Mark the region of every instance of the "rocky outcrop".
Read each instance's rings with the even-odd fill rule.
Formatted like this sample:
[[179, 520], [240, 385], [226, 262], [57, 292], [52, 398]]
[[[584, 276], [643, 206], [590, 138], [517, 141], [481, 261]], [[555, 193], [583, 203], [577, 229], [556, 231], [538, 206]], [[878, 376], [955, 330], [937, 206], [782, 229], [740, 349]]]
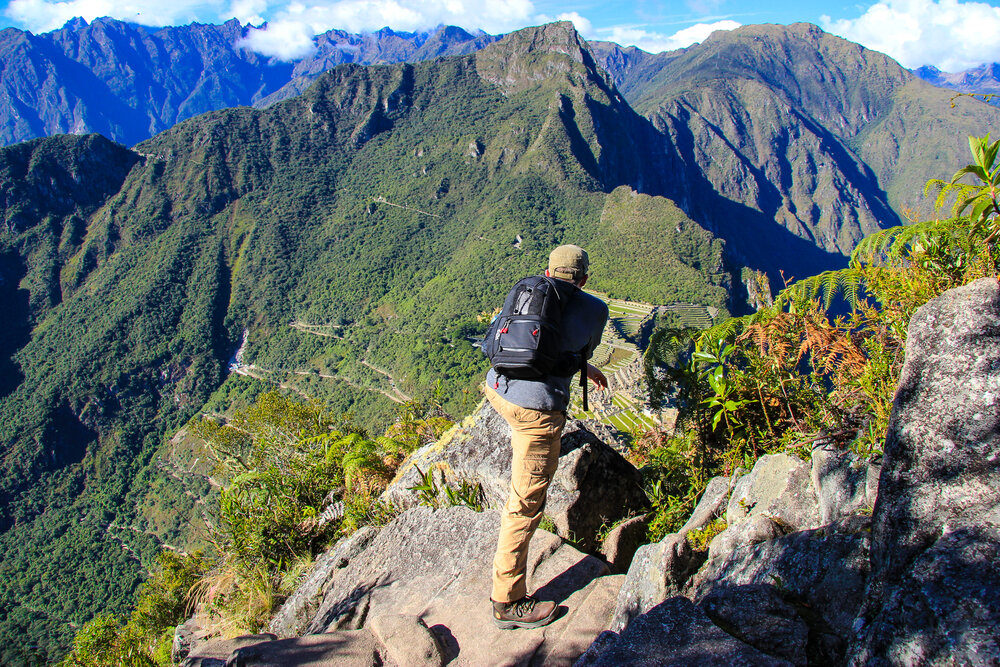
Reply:
[[946, 293], [921, 307], [910, 320], [906, 348], [906, 355], [887, 436], [878, 499], [873, 513], [871, 575], [851, 652], [851, 665], [932, 664], [992, 665], [1000, 658], [1000, 581], [996, 570], [1000, 557], [1000, 305], [1000, 287], [994, 278], [985, 278]]
[[[713, 478], [686, 526], [659, 543], [639, 548], [620, 592], [610, 630], [624, 633], [671, 596], [684, 595], [698, 603], [720, 628], [779, 662], [759, 664], [833, 664], [843, 659], [868, 574], [869, 520], [865, 510], [870, 509], [867, 483], [871, 466], [848, 453], [826, 448], [808, 463], [784, 454], [762, 457], [748, 474], [739, 471], [731, 478]], [[706, 553], [695, 548], [688, 534], [724, 517], [727, 527], [712, 540]], [[694, 646], [709, 636], [696, 633], [691, 640]], [[822, 526], [822, 513], [836, 520]]]
[[810, 479], [810, 465], [785, 453], [761, 456], [750, 473], [739, 479], [729, 500], [726, 511], [726, 521], [729, 526], [735, 526], [755, 516], [765, 516], [787, 532], [817, 526], [819, 518], [816, 494]]
[[[557, 601], [561, 606], [558, 619], [546, 628], [505, 632], [494, 627], [489, 602], [493, 557], [500, 516], [495, 510], [478, 513], [462, 506], [437, 510], [419, 506], [405, 512], [381, 530], [367, 529], [344, 541], [322, 556], [303, 584], [278, 613], [270, 628], [286, 639], [254, 642], [252, 647], [231, 649], [230, 664], [251, 665], [279, 664], [402, 665], [450, 664], [455, 665], [511, 664], [571, 665], [608, 624], [624, 575], [610, 575], [605, 562], [577, 551], [553, 534], [540, 529], [532, 540], [528, 562], [528, 586], [539, 598]], [[296, 657], [316, 655], [316, 662], [291, 662]], [[227, 647], [210, 646], [212, 659]], [[196, 648], [189, 659], [207, 653]]]
[[612, 630], [621, 631], [635, 618], [669, 597], [680, 593], [687, 580], [695, 573], [705, 560], [705, 554], [696, 552], [687, 539], [687, 533], [702, 528], [724, 512], [734, 479], [726, 477], [718, 477], [711, 480], [690, 518], [678, 533], [669, 535], [658, 543], [642, 546], [636, 552], [619, 595], [611, 625]]
[[638, 618], [619, 636], [608, 632], [576, 662], [576, 667], [617, 667], [625, 664], [634, 667], [688, 667], [692, 665], [711, 667], [783, 667], [793, 664], [765, 654], [733, 637], [718, 626], [699, 608], [684, 597], [672, 597]]
[[[648, 506], [640, 473], [619, 454], [591, 433], [582, 422], [571, 420], [564, 429], [558, 468], [549, 487], [545, 513], [552, 518], [559, 535], [573, 540], [585, 548], [595, 548], [598, 531], [604, 526], [645, 510]], [[433, 469], [440, 486], [465, 482], [480, 485], [487, 507], [500, 508], [505, 503], [510, 483], [511, 450], [509, 426], [485, 400], [473, 415], [447, 433], [438, 441], [416, 451], [404, 462], [396, 478], [386, 491], [384, 497], [398, 507], [412, 507], [418, 503], [418, 496], [409, 488], [421, 483], [421, 474]]]
[[351, 561], [369, 545], [379, 532], [374, 527], [366, 526], [341, 541], [318, 558], [307, 576], [274, 616], [268, 629], [278, 636], [285, 638], [298, 636], [304, 633], [323, 600], [324, 594], [340, 570], [344, 569]]

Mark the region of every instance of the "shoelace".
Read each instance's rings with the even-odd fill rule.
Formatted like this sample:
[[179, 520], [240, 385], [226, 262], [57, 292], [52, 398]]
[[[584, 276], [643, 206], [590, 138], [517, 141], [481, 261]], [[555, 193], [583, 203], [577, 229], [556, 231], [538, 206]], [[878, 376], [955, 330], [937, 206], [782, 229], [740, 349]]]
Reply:
[[529, 596], [525, 596], [524, 598], [514, 603], [513, 611], [518, 617], [522, 617], [531, 612], [536, 603], [535, 599]]

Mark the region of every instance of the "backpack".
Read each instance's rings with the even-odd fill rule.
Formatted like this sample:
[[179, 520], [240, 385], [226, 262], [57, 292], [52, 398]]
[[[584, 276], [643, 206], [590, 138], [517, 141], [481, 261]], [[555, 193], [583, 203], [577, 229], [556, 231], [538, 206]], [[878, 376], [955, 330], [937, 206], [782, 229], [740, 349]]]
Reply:
[[[510, 291], [499, 314], [488, 327], [481, 347], [497, 374], [516, 379], [537, 379], [551, 375], [571, 375], [579, 368], [585, 375], [586, 362], [583, 352], [565, 352], [562, 348], [562, 321], [565, 309], [579, 287], [572, 283], [544, 276], [531, 276], [518, 281]], [[581, 376], [581, 383], [585, 387], [585, 380]]]

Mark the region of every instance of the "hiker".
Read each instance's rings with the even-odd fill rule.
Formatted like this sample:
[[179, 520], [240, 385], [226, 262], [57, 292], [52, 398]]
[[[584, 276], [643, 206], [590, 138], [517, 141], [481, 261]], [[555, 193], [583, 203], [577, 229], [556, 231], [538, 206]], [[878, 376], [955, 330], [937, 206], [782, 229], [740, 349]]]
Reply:
[[[511, 292], [500, 315], [491, 325], [482, 347], [492, 363], [486, 377], [486, 398], [511, 427], [512, 465], [510, 490], [502, 515], [494, 567], [491, 601], [495, 625], [503, 629], [540, 627], [554, 620], [557, 609], [556, 602], [536, 600], [526, 592], [526, 563], [529, 542], [541, 519], [549, 485], [558, 465], [561, 434], [566, 421], [573, 375], [581, 371], [581, 384], [585, 386], [584, 374], [602, 390], [608, 386], [603, 372], [587, 362], [599, 344], [608, 318], [608, 306], [601, 300], [580, 290], [588, 279], [589, 259], [586, 251], [575, 245], [563, 245], [551, 251], [545, 278], [537, 277], [522, 279]], [[537, 317], [524, 338], [542, 332], [543, 344], [555, 345], [555, 360], [539, 361], [545, 355], [539, 352], [518, 364], [510, 359], [511, 351], [521, 352], [524, 344], [511, 340], [504, 359], [502, 346], [510, 328], [532, 316], [510, 317], [510, 312], [525, 313], [532, 294], [538, 299], [542, 293], [555, 310]], [[547, 341], [545, 331], [552, 330]]]

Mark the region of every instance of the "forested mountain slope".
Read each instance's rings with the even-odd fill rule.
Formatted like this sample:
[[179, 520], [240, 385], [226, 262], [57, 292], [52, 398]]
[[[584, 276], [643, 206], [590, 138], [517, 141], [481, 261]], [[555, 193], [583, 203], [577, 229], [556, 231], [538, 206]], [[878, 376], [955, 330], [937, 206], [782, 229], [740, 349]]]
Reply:
[[300, 92], [322, 72], [342, 63], [368, 64], [423, 60], [440, 56], [468, 53], [498, 38], [482, 34], [472, 35], [457, 27], [442, 27], [427, 33], [397, 33], [388, 28], [361, 36], [333, 30], [315, 37], [315, 53], [291, 63], [260, 55], [243, 44], [251, 28], [234, 19], [221, 25], [196, 24], [151, 28], [102, 17], [88, 24], [80, 18], [69, 22], [62, 29], [37, 35], [11, 28], [0, 31], [0, 144], [5, 145], [62, 132], [77, 133], [97, 132], [130, 146], [199, 113], [235, 106], [270, 103]]
[[[391, 374], [402, 391], [426, 399], [440, 379], [441, 400], [456, 414], [476, 400], [471, 391], [484, 363], [465, 337], [479, 327], [474, 316], [501, 300], [511, 278], [538, 270], [552, 245], [570, 240], [593, 247], [594, 287], [652, 302], [690, 301], [725, 307], [731, 282], [721, 243], [670, 202], [653, 194], [670, 176], [655, 129], [627, 106], [567, 23], [519, 32], [472, 55], [412, 65], [344, 66], [322, 76], [306, 93], [263, 110], [238, 107], [193, 118], [129, 151], [98, 137], [54, 137], [0, 150], [4, 215], [4, 300], [16, 304], [15, 336], [4, 343], [20, 378], [0, 396], [0, 442], [3, 446], [0, 584], [5, 664], [24, 659], [25, 645], [51, 656], [79, 623], [101, 609], [123, 609], [158, 538], [183, 544], [199, 511], [184, 487], [150, 465], [162, 439], [194, 414], [225, 379], [227, 360], [247, 331], [244, 359], [258, 370], [301, 379], [295, 388], [323, 399], [335, 409], [386, 415], [393, 404], [378, 388], [377, 369]], [[59, 185], [64, 173], [84, 181], [93, 196], [73, 205]]]
[[[713, 36], [702, 45], [658, 57], [622, 49], [609, 67], [642, 114], [635, 111], [570, 23], [522, 30], [466, 55], [412, 64], [342, 65], [324, 74], [304, 71], [292, 89], [317, 73], [313, 86], [264, 108], [236, 107], [193, 117], [129, 149], [97, 136], [51, 137], [0, 149], [0, 301], [12, 324], [0, 337], [0, 456], [0, 614], [1, 662], [16, 664], [37, 649], [40, 662], [56, 655], [76, 624], [102, 609], [123, 610], [159, 542], [187, 545], [209, 482], [171, 473], [157, 454], [167, 437], [199, 411], [227, 408], [227, 396], [248, 390], [249, 381], [229, 373], [230, 360], [240, 346], [239, 371], [319, 400], [377, 432], [403, 398], [434, 399], [458, 416], [473, 406], [484, 363], [467, 338], [483, 328], [475, 316], [499, 303], [512, 280], [540, 269], [551, 246], [570, 241], [592, 249], [592, 286], [610, 295], [653, 303], [690, 302], [732, 310], [745, 307], [738, 280], [743, 266], [800, 276], [840, 265], [861, 234], [899, 221], [901, 189], [915, 175], [949, 176], [970, 132], [984, 135], [999, 112], [978, 102], [961, 100], [957, 111], [933, 106], [943, 93], [918, 82], [886, 58], [806, 26], [749, 28]], [[158, 100], [173, 115], [231, 94], [282, 97], [274, 62], [233, 88], [205, 68], [202, 87], [176, 73], [176, 88], [136, 75], [128, 96]], [[119, 30], [156, 53], [157, 36], [126, 24], [96, 21], [90, 28], [111, 49]], [[422, 42], [422, 55], [477, 46], [487, 38], [445, 32]], [[214, 26], [203, 26], [207, 45], [229, 43]], [[27, 58], [39, 44], [23, 35], [14, 42]], [[373, 58], [395, 53], [381, 38], [371, 43]]]
[[[885, 224], [897, 224], [909, 210], [925, 216], [933, 211], [921, 192], [924, 182], [961, 161], [965, 145], [955, 137], [986, 133], [1000, 118], [996, 108], [965, 98], [950, 106], [951, 93], [922, 82], [886, 56], [829, 34], [807, 23], [788, 26], [761, 25], [714, 33], [702, 43], [683, 50], [655, 55], [606, 43], [595, 44], [598, 61], [610, 71], [629, 102], [669, 137], [689, 177], [686, 210], [736, 243], [766, 252], [765, 227], [774, 220], [792, 234], [832, 253], [848, 254], [861, 237]], [[736, 208], [711, 203], [715, 192]], [[752, 264], [754, 251], [745, 257]]]

